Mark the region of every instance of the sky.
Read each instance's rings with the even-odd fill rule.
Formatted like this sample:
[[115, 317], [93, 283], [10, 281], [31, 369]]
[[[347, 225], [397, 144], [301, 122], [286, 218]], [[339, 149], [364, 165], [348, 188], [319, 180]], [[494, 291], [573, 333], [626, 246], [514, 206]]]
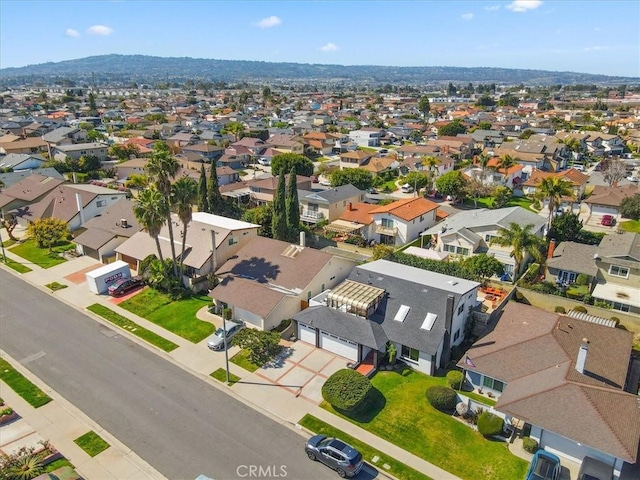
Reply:
[[640, 0], [521, 0], [511, 1], [399, 0], [390, 1], [360, 0], [319, 1], [307, 0], [269, 1], [188, 0], [0, 0], [0, 68], [59, 61], [113, 53], [179, 57], [348, 65], [500, 67], [580, 72], [620, 76], [640, 77]]

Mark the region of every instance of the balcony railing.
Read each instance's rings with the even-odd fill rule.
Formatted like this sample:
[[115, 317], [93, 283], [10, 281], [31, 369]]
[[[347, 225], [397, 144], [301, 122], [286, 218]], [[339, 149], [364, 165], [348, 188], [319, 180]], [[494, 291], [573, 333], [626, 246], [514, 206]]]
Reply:
[[384, 226], [380, 224], [376, 224], [376, 233], [377, 233], [389, 236], [393, 236], [397, 235], [398, 228], [396, 227], [390, 227]]
[[319, 211], [309, 210], [303, 210], [302, 214], [301, 215], [301, 220], [312, 221], [320, 221], [325, 218], [324, 217], [324, 213]]

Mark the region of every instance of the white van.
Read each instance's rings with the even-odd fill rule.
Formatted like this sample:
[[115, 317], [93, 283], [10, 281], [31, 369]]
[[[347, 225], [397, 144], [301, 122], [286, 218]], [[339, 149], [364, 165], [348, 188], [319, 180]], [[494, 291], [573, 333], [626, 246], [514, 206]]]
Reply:
[[401, 186], [401, 192], [404, 193], [412, 193], [414, 190], [412, 186], [408, 184], [405, 184]]

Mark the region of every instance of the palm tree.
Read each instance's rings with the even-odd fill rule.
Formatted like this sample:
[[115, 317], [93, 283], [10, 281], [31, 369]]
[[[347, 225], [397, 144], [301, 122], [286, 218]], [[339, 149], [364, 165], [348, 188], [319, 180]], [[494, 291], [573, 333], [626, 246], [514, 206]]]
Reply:
[[477, 163], [481, 170], [481, 181], [483, 184], [485, 179], [486, 173], [486, 169], [488, 168], [488, 164], [492, 157], [484, 153], [479, 155], [477, 159]]
[[541, 249], [544, 244], [543, 239], [530, 231], [534, 228], [534, 224], [529, 224], [523, 227], [513, 221], [508, 228], [499, 228], [497, 236], [490, 241], [491, 245], [495, 244], [505, 247], [513, 247], [510, 255], [515, 261], [513, 277], [513, 283], [515, 284], [519, 271], [521, 265], [523, 261], [525, 254], [529, 254], [537, 261], [542, 263], [544, 257], [542, 254]]
[[155, 241], [160, 261], [164, 263], [163, 257], [159, 240], [159, 234], [170, 210], [166, 197], [154, 186], [151, 187], [141, 191], [136, 200], [133, 206], [133, 211], [136, 218], [142, 227], [142, 230], [147, 232]]
[[509, 168], [513, 166], [517, 163], [515, 159], [512, 156], [508, 155], [504, 155], [504, 156], [499, 158], [497, 168], [498, 166], [498, 171], [503, 170], [505, 174], [506, 175]]
[[[165, 142], [157, 142], [154, 146], [154, 150], [146, 167], [148, 174], [153, 180], [158, 191], [168, 200], [171, 193], [171, 181], [176, 175], [180, 168], [179, 162], [172, 156]], [[177, 269], [173, 229], [171, 218], [171, 211], [168, 207], [165, 212], [169, 235], [173, 267], [173, 273], [177, 278]]]
[[180, 261], [179, 270], [180, 268], [180, 277], [182, 279], [184, 255], [185, 250], [188, 226], [192, 219], [193, 207], [198, 198], [198, 183], [190, 177], [182, 177], [172, 185], [171, 192], [171, 204], [177, 213], [183, 225], [182, 239]]
[[226, 126], [226, 130], [234, 135], [234, 141], [236, 142], [238, 141], [240, 136], [244, 134], [245, 130], [244, 124], [236, 121], [237, 122], [231, 122]]
[[573, 186], [570, 181], [559, 177], [549, 177], [542, 180], [538, 192], [540, 198], [548, 200], [548, 208], [549, 210], [547, 222], [547, 229], [550, 229], [553, 214], [560, 203], [562, 197], [573, 197]]

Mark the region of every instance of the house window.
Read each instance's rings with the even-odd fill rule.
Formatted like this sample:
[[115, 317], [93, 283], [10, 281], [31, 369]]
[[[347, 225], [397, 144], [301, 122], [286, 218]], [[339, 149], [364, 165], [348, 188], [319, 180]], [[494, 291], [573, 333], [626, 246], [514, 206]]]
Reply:
[[381, 221], [382, 227], [387, 228], [393, 228], [394, 226], [394, 224], [393, 219], [391, 219], [383, 218]]
[[451, 245], [445, 244], [444, 243], [443, 250], [447, 252], [455, 253], [456, 247]]
[[458, 340], [460, 336], [460, 329], [459, 329], [454, 333], [453, 340], [454, 342]]
[[617, 302], [612, 302], [612, 309], [617, 310], [623, 312], [629, 312], [630, 308], [630, 306], [629, 305]]
[[420, 218], [420, 222], [424, 222], [424, 215], [421, 215]]
[[413, 360], [411, 361], [417, 362], [419, 358], [419, 351], [416, 349], [403, 345], [401, 349], [401, 356], [406, 359]]
[[469, 250], [468, 248], [458, 247], [457, 250], [457, 254], [465, 256], [468, 256], [469, 254]]
[[320, 292], [321, 290], [321, 292], [325, 291], [325, 285], [324, 282], [321, 286]]
[[106, 206], [106, 201], [104, 200], [99, 200], [96, 202], [96, 206], [98, 207], [102, 207]]
[[228, 245], [231, 246], [237, 244], [239, 241], [237, 237], [231, 237], [228, 242]]
[[629, 270], [627, 267], [623, 267], [614, 265], [611, 265], [609, 269], [609, 275], [618, 277], [627, 279], [629, 275]]
[[498, 238], [496, 237], [498, 236], [490, 234], [486, 234], [485, 237], [485, 241], [486, 243], [490, 243], [494, 238]]
[[309, 292], [308, 290], [307, 295], [307, 301], [309, 301], [310, 300], [312, 295], [310, 290]]
[[483, 386], [484, 386], [493, 390], [497, 391], [502, 392], [504, 387], [504, 383], [490, 377], [485, 376], [483, 380]]

